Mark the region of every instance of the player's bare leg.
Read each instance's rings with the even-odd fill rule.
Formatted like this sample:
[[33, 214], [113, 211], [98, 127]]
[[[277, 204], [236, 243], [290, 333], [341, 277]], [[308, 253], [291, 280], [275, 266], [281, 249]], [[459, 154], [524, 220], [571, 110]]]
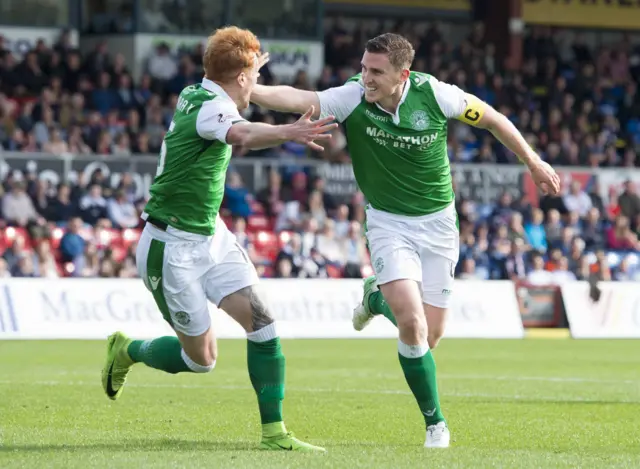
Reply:
[[270, 450], [315, 451], [324, 451], [324, 449], [301, 441], [286, 429], [283, 418], [283, 403], [285, 391], [285, 358], [282, 352], [279, 338], [276, 332], [274, 319], [252, 287], [246, 287], [224, 298], [219, 306], [243, 327], [247, 334], [247, 362], [250, 379], [257, 396], [262, 425], [262, 439], [260, 448]]
[[408, 384], [417, 402], [425, 420], [427, 431], [425, 447], [436, 448], [444, 448], [449, 446], [450, 434], [440, 407], [436, 376], [436, 365], [428, 344], [428, 327], [422, 304], [422, 295], [416, 281], [404, 279], [391, 282], [378, 286], [395, 317], [399, 333], [398, 349], [400, 362]]
[[438, 307], [424, 303], [423, 306], [425, 316], [427, 321], [428, 329], [428, 343], [431, 350], [435, 349], [443, 335], [444, 335], [448, 310], [445, 308]]

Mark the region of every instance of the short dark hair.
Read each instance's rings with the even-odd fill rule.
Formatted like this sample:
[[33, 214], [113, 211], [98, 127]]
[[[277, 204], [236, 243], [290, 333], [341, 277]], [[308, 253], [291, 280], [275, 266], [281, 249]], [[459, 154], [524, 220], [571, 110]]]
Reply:
[[413, 46], [407, 39], [400, 35], [392, 33], [384, 33], [368, 41], [365, 46], [365, 50], [370, 53], [381, 53], [388, 54], [390, 63], [395, 67], [399, 69], [404, 68], [409, 68], [414, 60], [415, 54]]

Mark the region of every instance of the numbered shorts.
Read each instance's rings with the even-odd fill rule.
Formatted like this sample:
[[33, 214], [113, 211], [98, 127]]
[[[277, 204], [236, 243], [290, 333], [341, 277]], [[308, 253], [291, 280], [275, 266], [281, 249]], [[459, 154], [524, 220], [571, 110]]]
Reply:
[[198, 240], [185, 240], [175, 235], [176, 230], [163, 231], [147, 223], [139, 241], [136, 256], [138, 272], [146, 287], [152, 294], [163, 316], [175, 330], [189, 336], [198, 336], [207, 331], [211, 324], [208, 302], [218, 306], [225, 297], [244, 288], [258, 283], [258, 276], [246, 253], [237, 242], [235, 237], [226, 227], [220, 219], [217, 224], [214, 236]]
[[443, 308], [449, 307], [453, 290], [455, 268], [459, 257], [459, 233], [454, 203], [440, 212], [420, 217], [411, 217], [391, 214], [368, 207], [366, 211], [366, 234], [373, 267], [379, 284], [384, 284], [395, 280], [406, 279], [414, 280], [420, 283], [423, 297], [423, 302], [430, 305]]

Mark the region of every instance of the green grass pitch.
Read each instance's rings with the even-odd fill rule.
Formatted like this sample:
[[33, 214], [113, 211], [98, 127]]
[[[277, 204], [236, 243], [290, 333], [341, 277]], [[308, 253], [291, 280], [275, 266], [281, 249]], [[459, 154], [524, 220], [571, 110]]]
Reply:
[[452, 448], [432, 451], [422, 447], [425, 435], [423, 420], [402, 376], [394, 340], [284, 340], [287, 368], [286, 424], [297, 436], [328, 448], [328, 454], [267, 453], [256, 450], [260, 429], [255, 398], [246, 373], [244, 340], [220, 341], [217, 367], [210, 375], [168, 375], [136, 365], [121, 399], [111, 403], [101, 391], [100, 374], [106, 342], [72, 341], [0, 341], [0, 467], [110, 468], [329, 468], [502, 467], [506, 468], [575, 467], [640, 467], [640, 341], [523, 340], [519, 341], [444, 340], [435, 353], [438, 366], [441, 401], [452, 432]]

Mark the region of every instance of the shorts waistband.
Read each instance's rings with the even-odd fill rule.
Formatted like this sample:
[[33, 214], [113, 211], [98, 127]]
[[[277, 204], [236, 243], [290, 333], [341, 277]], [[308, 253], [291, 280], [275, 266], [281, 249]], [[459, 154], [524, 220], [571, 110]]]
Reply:
[[450, 205], [439, 211], [430, 214], [418, 216], [412, 216], [396, 214], [376, 209], [369, 205], [367, 205], [366, 210], [367, 215], [371, 214], [372, 215], [391, 220], [396, 220], [398, 221], [418, 223], [442, 218], [442, 217], [456, 214], [455, 213], [455, 200]]

